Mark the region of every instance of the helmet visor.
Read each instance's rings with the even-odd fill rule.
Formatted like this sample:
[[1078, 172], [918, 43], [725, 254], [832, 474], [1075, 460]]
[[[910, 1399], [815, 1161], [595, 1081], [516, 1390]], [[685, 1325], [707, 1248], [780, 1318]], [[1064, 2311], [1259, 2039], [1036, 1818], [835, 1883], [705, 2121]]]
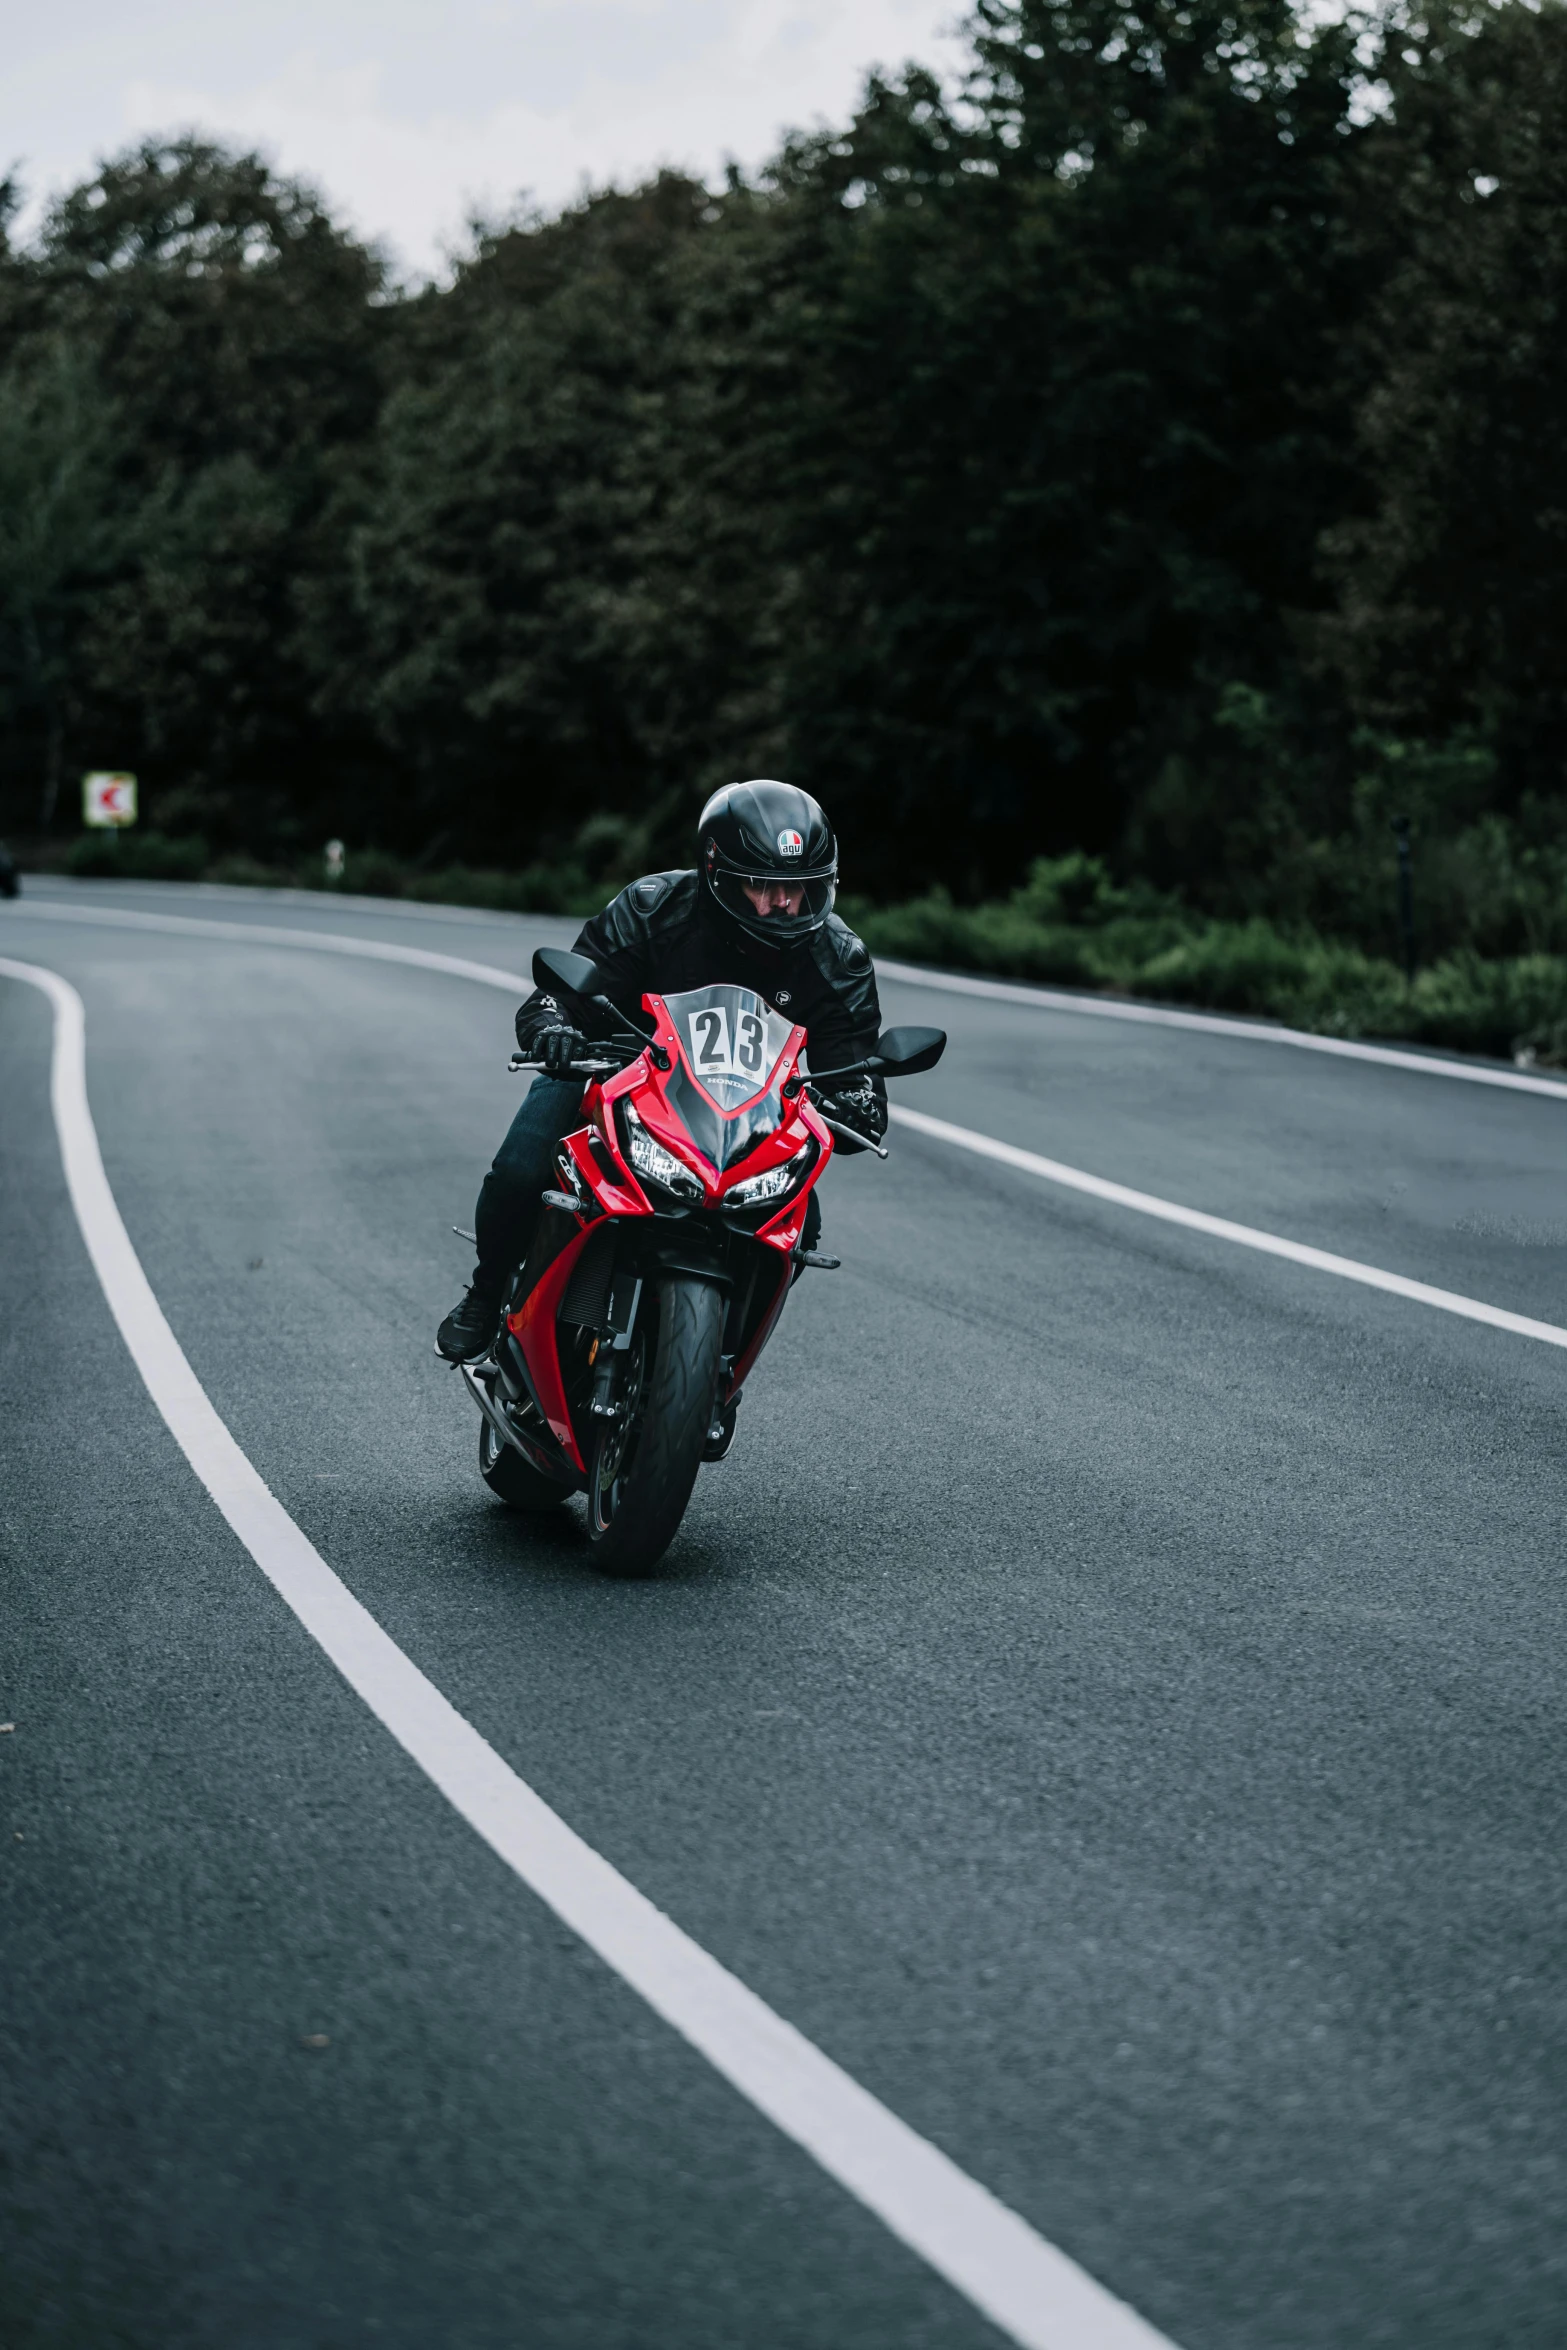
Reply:
[[711, 887], [720, 906], [745, 930], [758, 939], [785, 946], [819, 929], [832, 909], [835, 893], [834, 874], [804, 874], [777, 870], [763, 874], [744, 874], [721, 867], [711, 873]]

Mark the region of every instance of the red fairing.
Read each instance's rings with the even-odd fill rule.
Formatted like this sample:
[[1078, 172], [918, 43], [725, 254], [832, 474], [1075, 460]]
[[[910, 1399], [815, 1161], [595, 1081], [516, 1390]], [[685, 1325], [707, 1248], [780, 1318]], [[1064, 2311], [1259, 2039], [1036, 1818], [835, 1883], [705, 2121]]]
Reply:
[[[508, 1316], [508, 1326], [520, 1346], [547, 1422], [578, 1470], [587, 1473], [569, 1411], [559, 1357], [557, 1312], [587, 1236], [599, 1219], [579, 1214], [577, 1235], [555, 1259], [516, 1313]], [[566, 1138], [561, 1153], [575, 1166], [581, 1187], [604, 1214], [619, 1217], [647, 1217], [652, 1208], [608, 1139], [615, 1131], [603, 1108], [603, 1088], [595, 1083], [586, 1090], [583, 1106], [589, 1123]]]
[[[796, 1075], [807, 1032], [798, 1024], [790, 1030], [787, 1043], [744, 1102], [722, 1106], [694, 1070], [688, 1052], [661, 996], [646, 995], [643, 1006], [656, 1022], [654, 1043], [671, 1057], [670, 1072], [656, 1071], [645, 1053], [601, 1088], [606, 1135], [627, 1182], [645, 1197], [620, 1155], [612, 1105], [628, 1100], [649, 1134], [702, 1182], [705, 1206], [719, 1206], [741, 1184], [796, 1156], [811, 1138], [817, 1143], [817, 1157], [806, 1178], [774, 1218], [761, 1226], [756, 1236], [786, 1255], [798, 1244], [808, 1199], [832, 1155], [832, 1137], [803, 1091], [788, 1099], [781, 1090]], [[699, 1148], [667, 1093], [677, 1074], [694, 1088], [711, 1114], [732, 1128], [770, 1095], [778, 1091], [782, 1122], [742, 1157], [722, 1168]]]
[[[507, 1317], [551, 1430], [578, 1471], [587, 1474], [566, 1396], [558, 1349], [557, 1312], [588, 1237], [602, 1218], [645, 1218], [655, 1213], [652, 1202], [622, 1153], [615, 1105], [628, 1102], [649, 1134], [702, 1183], [702, 1205], [717, 1208], [741, 1184], [794, 1157], [813, 1140], [817, 1151], [806, 1177], [772, 1217], [755, 1229], [755, 1238], [779, 1254], [777, 1293], [728, 1383], [729, 1395], [739, 1388], [775, 1327], [791, 1282], [790, 1256], [801, 1240], [809, 1198], [832, 1156], [833, 1138], [803, 1091], [784, 1092], [796, 1075], [806, 1030], [797, 1024], [753, 1092], [737, 1105], [724, 1105], [702, 1082], [662, 997], [648, 994], [642, 1001], [656, 1023], [654, 1045], [669, 1057], [670, 1068], [660, 1072], [645, 1051], [619, 1074], [588, 1085], [583, 1098], [584, 1125], [564, 1139], [560, 1155], [574, 1171], [585, 1205], [577, 1211], [577, 1230], [516, 1311]], [[774, 1094], [780, 1123], [725, 1167], [701, 1150], [667, 1093], [678, 1084], [694, 1087], [704, 1108], [702, 1123], [730, 1149], [729, 1136]]]
[[600, 1130], [585, 1128], [568, 1137], [562, 1150], [571, 1157], [583, 1189], [593, 1196], [603, 1213], [618, 1216], [645, 1216], [653, 1212], [640, 1187], [621, 1161], [617, 1150], [608, 1147]]
[[[800, 1094], [797, 1106], [798, 1125], [818, 1143], [818, 1155], [806, 1181], [784, 1205], [773, 1220], [761, 1227], [757, 1236], [789, 1254], [798, 1244], [803, 1230], [809, 1198], [826, 1167], [834, 1148], [832, 1134], [805, 1095]], [[745, 1174], [757, 1172], [767, 1161], [760, 1161], [744, 1169]]]
[[540, 1403], [551, 1430], [566, 1451], [574, 1466], [585, 1474], [586, 1466], [579, 1450], [564, 1389], [558, 1353], [556, 1313], [591, 1226], [582, 1223], [577, 1234], [556, 1257], [516, 1311], [507, 1316], [508, 1327], [521, 1348]]

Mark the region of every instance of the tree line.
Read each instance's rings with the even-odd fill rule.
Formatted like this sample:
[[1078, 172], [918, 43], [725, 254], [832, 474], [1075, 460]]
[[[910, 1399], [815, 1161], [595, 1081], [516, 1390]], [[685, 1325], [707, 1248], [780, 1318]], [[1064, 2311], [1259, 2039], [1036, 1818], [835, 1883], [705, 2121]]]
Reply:
[[765, 170], [711, 187], [674, 175], [476, 230], [448, 283], [410, 292], [300, 184], [196, 139], [135, 146], [57, 202], [30, 241], [0, 241], [0, 829], [44, 843], [73, 829], [82, 768], [134, 767], [161, 836], [284, 866], [334, 835], [420, 864], [561, 865], [600, 879], [680, 856], [703, 792], [737, 773], [780, 772], [818, 792], [839, 824], [850, 885], [885, 901], [942, 883], [962, 901], [1013, 888], [1034, 858], [1078, 851], [1218, 916], [1267, 915], [1388, 946], [1394, 816], [1413, 820], [1423, 919], [1442, 943], [1495, 952], [1567, 948], [1567, 454], [1567, 11], [1553, 0], [1444, 1], [1331, 23], [1277, 0], [977, 0], [956, 85], [915, 68], [870, 82], [852, 122], [788, 140]]

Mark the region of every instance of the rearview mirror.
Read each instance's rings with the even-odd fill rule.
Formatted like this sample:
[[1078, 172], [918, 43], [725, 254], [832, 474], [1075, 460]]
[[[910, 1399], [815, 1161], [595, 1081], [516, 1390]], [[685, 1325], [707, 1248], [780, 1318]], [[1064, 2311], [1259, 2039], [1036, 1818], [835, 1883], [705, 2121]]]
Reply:
[[588, 957], [566, 950], [544, 947], [535, 951], [532, 961], [532, 974], [536, 987], [547, 993], [563, 992], [568, 995], [591, 1000], [602, 991], [602, 978], [597, 966]]
[[604, 992], [605, 974], [587, 957], [561, 949], [541, 948], [533, 954], [532, 973], [536, 986], [544, 992], [568, 998], [567, 1008], [585, 1033], [596, 1038], [616, 1038], [627, 1032], [644, 1039], [654, 1034], [651, 1023], [621, 1010]]
[[901, 1027], [884, 1032], [878, 1040], [874, 1057], [882, 1075], [897, 1076], [923, 1072], [935, 1066], [942, 1056], [947, 1040], [946, 1032], [928, 1027]]

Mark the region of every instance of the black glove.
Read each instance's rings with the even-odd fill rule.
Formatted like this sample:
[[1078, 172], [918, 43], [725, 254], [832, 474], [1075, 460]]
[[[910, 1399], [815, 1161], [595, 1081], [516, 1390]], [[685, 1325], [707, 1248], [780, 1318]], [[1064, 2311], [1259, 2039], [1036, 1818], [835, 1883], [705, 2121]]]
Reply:
[[572, 1026], [563, 1024], [543, 1029], [536, 1038], [536, 1049], [546, 1072], [554, 1077], [568, 1074], [571, 1064], [586, 1051], [586, 1038]]
[[518, 1010], [515, 1019], [515, 1030], [519, 1051], [524, 1059], [541, 1061], [549, 1073], [559, 1075], [585, 1048], [585, 1040], [555, 998], [536, 990]]
[[[821, 1095], [821, 1106], [826, 1116], [865, 1139], [867, 1143], [880, 1142], [886, 1131], [887, 1121], [885, 1090], [879, 1083], [867, 1077], [852, 1086]], [[839, 1137], [841, 1147], [852, 1151], [855, 1145], [844, 1145]]]

